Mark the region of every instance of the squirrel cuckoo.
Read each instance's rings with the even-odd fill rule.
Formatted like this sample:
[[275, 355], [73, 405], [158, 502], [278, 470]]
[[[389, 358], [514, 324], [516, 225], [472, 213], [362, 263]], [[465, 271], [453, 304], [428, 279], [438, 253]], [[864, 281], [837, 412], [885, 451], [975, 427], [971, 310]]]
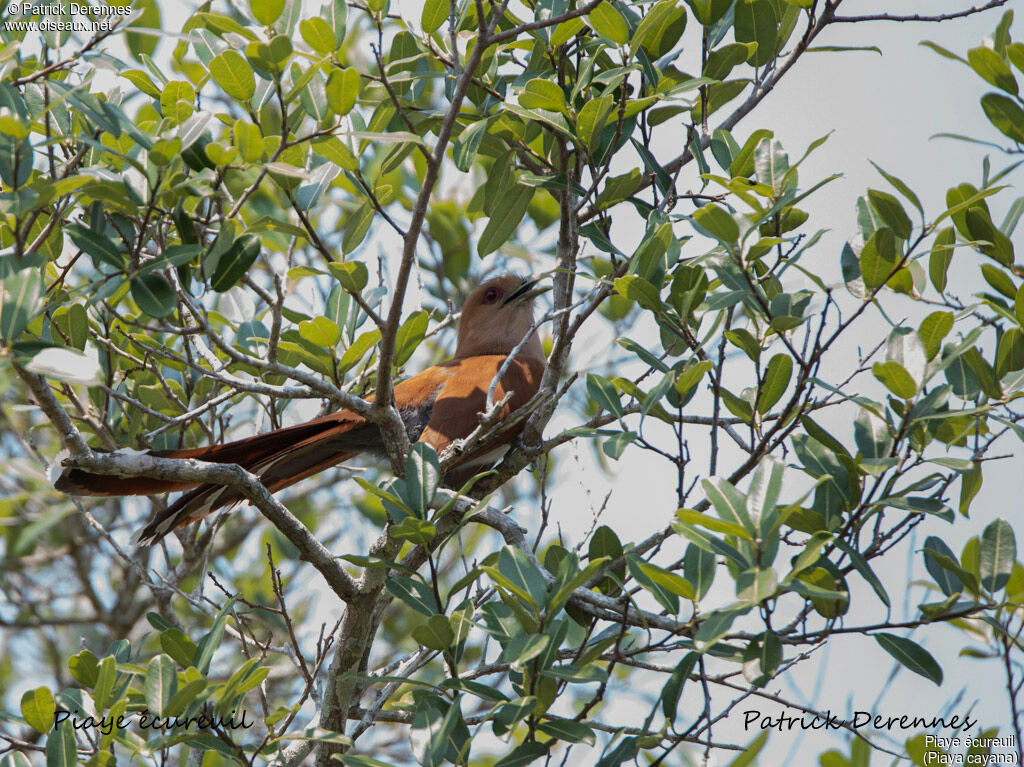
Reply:
[[[411, 441], [424, 441], [440, 452], [455, 441], [469, 436], [478, 425], [492, 380], [515, 347], [527, 338], [498, 383], [494, 397], [497, 402], [509, 391], [514, 393], [499, 415], [503, 418], [529, 401], [537, 391], [546, 365], [539, 338], [533, 327], [533, 298], [548, 289], [536, 287], [536, 281], [508, 275], [487, 280], [472, 291], [465, 302], [459, 322], [456, 352], [452, 358], [394, 385], [394, 400]], [[236, 464], [258, 475], [264, 485], [273, 493], [361, 453], [385, 455], [384, 443], [377, 426], [351, 411], [343, 410], [305, 423], [212, 447], [149, 452], [152, 456]], [[54, 484], [57, 489], [75, 495], [111, 496], [148, 495], [185, 490], [189, 491], [155, 517], [138, 535], [138, 543], [150, 546], [172, 530], [201, 519], [218, 508], [239, 502], [243, 497], [231, 488], [148, 478], [107, 476], [66, 468]], [[497, 461], [494, 446], [462, 455], [444, 479], [457, 485]], [[512, 430], [501, 437], [503, 446], [512, 441], [519, 432]]]

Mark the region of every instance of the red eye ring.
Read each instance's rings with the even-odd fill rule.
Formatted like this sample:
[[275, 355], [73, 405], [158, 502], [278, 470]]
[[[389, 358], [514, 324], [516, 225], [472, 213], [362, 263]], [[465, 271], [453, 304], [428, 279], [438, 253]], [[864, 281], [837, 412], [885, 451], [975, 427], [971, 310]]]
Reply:
[[503, 291], [497, 287], [489, 287], [484, 295], [484, 304], [493, 304], [503, 295]]

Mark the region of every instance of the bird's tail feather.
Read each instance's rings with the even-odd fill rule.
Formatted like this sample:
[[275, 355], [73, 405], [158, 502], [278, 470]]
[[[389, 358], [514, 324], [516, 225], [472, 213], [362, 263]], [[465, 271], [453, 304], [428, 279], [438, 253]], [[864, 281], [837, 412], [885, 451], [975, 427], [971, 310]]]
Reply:
[[[201, 485], [183, 495], [161, 512], [140, 531], [135, 538], [135, 544], [145, 546], [152, 545], [173, 530], [196, 522], [223, 507], [233, 505], [244, 499], [234, 488], [215, 485]], [[341, 453], [337, 452], [323, 453], [314, 446], [308, 446], [306, 450], [296, 452], [292, 450], [269, 456], [259, 465], [246, 468], [258, 474], [263, 483], [271, 493], [285, 488], [305, 478], [351, 458], [356, 452]]]
[[[321, 419], [212, 447], [150, 452], [156, 457], [236, 464], [259, 476], [262, 483], [273, 493], [309, 476], [346, 460], [359, 452], [380, 450], [381, 440], [378, 429], [359, 417], [343, 411]], [[151, 545], [172, 530], [199, 520], [219, 508], [237, 503], [243, 498], [235, 489], [221, 486], [137, 477], [122, 477], [94, 474], [77, 468], [64, 471], [54, 484], [57, 489], [71, 494], [100, 496], [149, 495], [184, 490], [188, 491], [156, 516], [135, 538], [140, 545]]]
[[[161, 458], [180, 459], [193, 459], [217, 463], [236, 463], [250, 470], [254, 465], [277, 453], [284, 447], [294, 445], [321, 433], [339, 423], [324, 423], [325, 419], [313, 421], [224, 444], [207, 447], [171, 450], [151, 451], [147, 455]], [[65, 469], [54, 483], [56, 489], [74, 495], [107, 496], [138, 495], [150, 495], [185, 490], [196, 487], [196, 483], [141, 477], [121, 477], [97, 474], [78, 469]]]

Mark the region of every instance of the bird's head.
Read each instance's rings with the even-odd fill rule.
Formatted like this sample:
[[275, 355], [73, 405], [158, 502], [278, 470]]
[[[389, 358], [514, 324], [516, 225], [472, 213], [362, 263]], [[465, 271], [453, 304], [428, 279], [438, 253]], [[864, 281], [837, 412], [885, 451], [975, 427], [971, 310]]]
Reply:
[[537, 331], [530, 332], [534, 321], [533, 309], [535, 296], [550, 290], [549, 286], [538, 287], [536, 279], [526, 279], [511, 275], [505, 275], [484, 281], [469, 294], [464, 304], [459, 323], [456, 358], [509, 353], [530, 333], [530, 338], [520, 353], [522, 358], [530, 357], [544, 359]]

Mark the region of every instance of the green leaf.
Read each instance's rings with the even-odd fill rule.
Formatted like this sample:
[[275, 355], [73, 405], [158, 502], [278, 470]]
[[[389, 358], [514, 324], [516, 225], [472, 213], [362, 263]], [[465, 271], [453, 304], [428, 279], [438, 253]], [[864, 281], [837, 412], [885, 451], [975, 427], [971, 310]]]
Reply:
[[187, 668], [192, 665], [195, 659], [197, 647], [193, 641], [179, 629], [171, 628], [161, 632], [159, 639], [161, 648], [170, 657], [182, 668]]
[[32, 763], [24, 753], [19, 751], [13, 750], [0, 759], [0, 767], [33, 767]]
[[33, 319], [43, 308], [43, 282], [39, 271], [34, 268], [26, 268], [0, 278], [0, 295], [3, 299], [0, 303], [0, 337], [9, 345], [15, 341]]
[[422, 442], [418, 442], [411, 446], [406, 463], [404, 478], [406, 486], [406, 492], [402, 495], [410, 508], [420, 516], [424, 516], [429, 509], [440, 482], [440, 468], [437, 454], [432, 446]]
[[443, 688], [456, 690], [470, 693], [484, 700], [491, 702], [506, 702], [510, 699], [499, 690], [488, 685], [463, 679], [453, 679], [449, 678], [440, 684]]
[[632, 577], [646, 590], [651, 593], [660, 605], [671, 615], [676, 615], [679, 611], [679, 602], [678, 595], [650, 576], [650, 570], [653, 566], [647, 563], [641, 558], [634, 554], [626, 554], [626, 560], [627, 566]]
[[700, 657], [699, 653], [691, 651], [685, 655], [675, 668], [663, 688], [661, 694], [661, 700], [662, 710], [668, 722], [674, 723], [677, 713], [678, 703], [682, 690], [692, 671]]
[[161, 90], [157, 87], [146, 73], [140, 70], [129, 70], [118, 73], [120, 76], [130, 81], [134, 86], [147, 95], [158, 100], [161, 95]]
[[965, 590], [965, 582], [959, 577], [962, 571], [952, 550], [939, 538], [935, 536], [929, 536], [924, 543], [923, 552], [926, 569], [944, 594], [948, 596], [960, 593]]
[[91, 652], [87, 650], [82, 650], [70, 658], [68, 662], [69, 669], [74, 679], [87, 689], [92, 689], [96, 684], [98, 679], [99, 663], [95, 655]]
[[426, 311], [420, 310], [410, 315], [407, 319], [398, 329], [395, 339], [394, 361], [397, 366], [404, 365], [409, 359], [425, 336], [429, 317]]
[[344, 373], [360, 362], [367, 352], [376, 345], [380, 341], [381, 335], [379, 330], [374, 329], [361, 334], [355, 339], [342, 356], [337, 365], [339, 373]]
[[653, 60], [664, 55], [675, 46], [685, 29], [686, 17], [685, 10], [677, 4], [675, 0], [661, 0], [652, 7], [637, 25], [630, 42], [630, 52], [640, 58], [642, 48]]
[[564, 112], [566, 108], [565, 95], [560, 86], [552, 80], [541, 78], [534, 78], [528, 82], [519, 96], [519, 104], [526, 109], [540, 109], [553, 112]]
[[1024, 331], [1016, 326], [1005, 330], [999, 342], [996, 357], [996, 375], [1001, 379], [1009, 373], [1020, 370], [1024, 367]]
[[967, 60], [972, 69], [989, 83], [1015, 96], [1019, 92], [1015, 77], [1002, 57], [993, 49], [983, 45], [968, 51]]
[[412, 638], [424, 647], [439, 651], [445, 650], [455, 642], [455, 634], [447, 617], [440, 614], [435, 614], [430, 616], [426, 622], [412, 629]]
[[328, 136], [313, 142], [314, 151], [337, 166], [345, 170], [354, 171], [359, 168], [359, 161], [345, 143], [335, 136]]
[[20, 704], [21, 714], [29, 725], [38, 732], [46, 735], [54, 726], [54, 716], [56, 709], [54, 698], [50, 690], [45, 685], [23, 693]]
[[542, 655], [548, 650], [551, 640], [550, 636], [544, 635], [522, 633], [511, 638], [505, 645], [501, 656], [504, 661], [512, 665], [514, 670], [520, 671], [525, 668], [526, 664]]
[[902, 239], [909, 239], [913, 228], [910, 220], [899, 201], [893, 195], [873, 189], [868, 191], [868, 199], [870, 204], [884, 224], [890, 228]]
[[961, 358], [971, 369], [975, 374], [981, 388], [990, 399], [999, 399], [1002, 394], [995, 376], [995, 371], [981, 353], [977, 346], [970, 346], [963, 354]]
[[299, 30], [302, 37], [313, 50], [326, 56], [338, 48], [338, 41], [332, 28], [323, 18], [315, 17], [300, 21]]
[[454, 143], [452, 150], [452, 156], [457, 168], [464, 172], [469, 172], [475, 159], [478, 154], [479, 148], [493, 121], [491, 117], [473, 123], [460, 133]]
[[782, 191], [784, 183], [788, 177], [789, 165], [788, 157], [783, 150], [781, 145], [778, 141], [766, 138], [755, 147], [754, 154], [754, 168], [756, 176], [759, 182], [770, 187], [777, 193]]
[[951, 227], [946, 227], [937, 234], [932, 246], [929, 259], [929, 277], [933, 286], [941, 293], [945, 291], [947, 279], [948, 268], [952, 260], [954, 245], [956, 237], [955, 230]]
[[266, 666], [258, 668], [259, 658], [251, 658], [235, 671], [217, 694], [218, 712], [225, 713], [237, 704], [241, 696], [250, 689], [254, 688], [264, 680], [269, 673], [270, 668]]
[[865, 408], [860, 410], [854, 422], [854, 432], [855, 440], [863, 458], [873, 461], [885, 460], [890, 457], [893, 444], [893, 437], [886, 423], [870, 411]]
[[751, 64], [759, 67], [768, 64], [775, 56], [778, 46], [778, 21], [774, 5], [768, 0], [755, 0], [751, 2], [742, 0], [736, 3], [734, 13], [734, 31], [736, 42], [747, 43], [756, 43], [757, 47], [750, 59]]
[[544, 675], [559, 679], [574, 684], [585, 684], [594, 683], [603, 684], [607, 682], [608, 676], [607, 670], [598, 665], [581, 666], [568, 664], [569, 665], [554, 666], [544, 671]]
[[745, 678], [756, 687], [763, 687], [773, 678], [782, 660], [782, 648], [777, 634], [768, 629], [747, 645], [743, 653], [743, 673]]
[[981, 264], [982, 276], [988, 284], [1003, 296], [1012, 300], [1016, 298], [1017, 288], [1013, 281], [1005, 271], [991, 264]]
[[526, 595], [533, 605], [539, 607], [545, 604], [547, 591], [547, 585], [543, 575], [536, 565], [519, 549], [506, 546], [499, 553], [497, 563], [497, 571], [520, 593]]
[[751, 568], [736, 575], [736, 597], [744, 602], [759, 603], [773, 596], [778, 588], [778, 580], [777, 575], [773, 568]]
[[203, 637], [198, 644], [193, 665], [203, 674], [209, 673], [210, 665], [214, 655], [221, 643], [228, 618], [234, 605], [236, 597], [231, 597], [225, 604], [216, 617], [210, 630]]
[[536, 727], [539, 731], [551, 737], [570, 743], [584, 743], [588, 745], [594, 745], [596, 741], [596, 736], [592, 728], [584, 723], [567, 719], [552, 719], [548, 718]]
[[352, 67], [347, 67], [340, 70], [334, 70], [328, 79], [326, 86], [326, 95], [329, 105], [334, 113], [340, 117], [348, 114], [354, 106], [359, 95], [361, 84], [361, 80], [358, 70]]
[[785, 464], [773, 456], [765, 456], [758, 464], [750, 483], [746, 501], [748, 513], [758, 529], [758, 537], [764, 540], [770, 540], [779, 520], [779, 512], [777, 506], [778, 498], [781, 491]]
[[754, 174], [755, 170], [754, 156], [758, 146], [766, 139], [773, 135], [771, 131], [764, 129], [759, 129], [750, 136], [739, 151], [734, 155], [728, 171], [732, 177], [746, 178]]
[[788, 386], [791, 379], [793, 367], [792, 358], [786, 354], [780, 353], [773, 356], [767, 365], [757, 401], [757, 411], [762, 415], [766, 414], [781, 398]]
[[889, 173], [874, 162], [869, 160], [878, 172], [909, 201], [915, 206], [919, 212], [924, 213], [923, 207], [917, 195], [899, 178]]
[[854, 567], [869, 584], [886, 607], [891, 607], [889, 595], [880, 580], [861, 553], [840, 538], [834, 538], [831, 543], [847, 555]]
[[625, 45], [629, 38], [629, 31], [625, 20], [611, 2], [602, 2], [593, 9], [587, 16], [588, 23], [594, 31], [612, 41], [617, 45]]
[[513, 750], [494, 763], [494, 767], [522, 767], [548, 755], [548, 746], [536, 741], [529, 741], [516, 746]]
[[132, 298], [143, 312], [147, 315], [154, 318], [162, 318], [173, 312], [177, 305], [177, 299], [173, 288], [162, 276], [155, 274], [146, 274], [144, 275], [137, 275], [130, 281], [130, 290]]
[[687, 547], [684, 557], [684, 566], [683, 571], [684, 577], [694, 586], [696, 602], [703, 599], [707, 594], [714, 579], [717, 561], [714, 554], [691, 542]]
[[116, 667], [117, 662], [114, 656], [108, 655], [101, 660], [96, 683], [93, 693], [94, 701], [97, 711], [101, 711], [107, 708], [111, 702], [109, 698], [113, 690], [115, 679], [117, 674]]
[[186, 81], [172, 80], [165, 85], [161, 94], [160, 101], [162, 114], [175, 124], [179, 124], [189, 118], [194, 113], [195, 91], [192, 85]]
[[391, 576], [385, 582], [385, 587], [390, 594], [418, 612], [429, 617], [438, 613], [437, 603], [434, 595], [428, 587], [420, 580], [402, 576]]
[[347, 767], [395, 767], [394, 763], [386, 762], [367, 756], [361, 754], [341, 753], [334, 757]]
[[424, 32], [429, 34], [438, 29], [449, 16], [450, 5], [449, 0], [425, 0], [421, 16], [421, 26]]
[[299, 323], [299, 332], [302, 338], [316, 345], [326, 349], [332, 349], [337, 343], [340, 337], [340, 330], [334, 322], [326, 317], [320, 316]]
[[62, 721], [58, 727], [49, 731], [45, 748], [46, 767], [77, 767], [77, 749], [72, 724], [68, 721]]
[[976, 240], [983, 240], [987, 243], [977, 246], [982, 252], [1005, 266], [1011, 266], [1014, 262], [1014, 248], [1012, 243], [993, 223], [987, 210], [981, 206], [974, 206], [966, 209], [963, 213], [964, 220], [971, 239]]
[[957, 54], [934, 42], [925, 40], [920, 42], [920, 45], [927, 47], [942, 56], [962, 63], [967, 64], [966, 60]]
[[127, 263], [127, 259], [121, 248], [106, 237], [78, 223], [67, 225], [64, 230], [79, 249], [86, 253], [93, 259], [94, 265], [105, 263], [117, 269], [122, 269]]
[[[623, 554], [623, 548], [616, 533], [609, 526], [601, 525], [594, 531], [588, 546], [588, 558], [592, 563], [606, 558], [610, 561], [618, 560]], [[605, 593], [618, 591], [618, 586], [624, 573], [624, 566], [614, 569], [598, 586], [601, 591]]]
[[578, 34], [585, 26], [584, 22], [581, 18], [577, 17], [563, 21], [556, 26], [550, 37], [549, 44], [552, 48], [557, 48], [563, 45]]
[[747, 767], [756, 763], [757, 757], [767, 741], [770, 730], [765, 730], [746, 746], [744, 747], [742, 752], [731, 761], [726, 767]]
[[[601, 141], [602, 132], [615, 108], [615, 101], [610, 95], [589, 100], [581, 109], [577, 118], [577, 127], [580, 137], [585, 145], [592, 151], [596, 151]], [[631, 195], [639, 184], [639, 171], [635, 177], [631, 174], [621, 177], [609, 179], [605, 182], [605, 188], [602, 192], [603, 202], [607, 202], [610, 197], [616, 197], [621, 200]], [[627, 183], [622, 190], [615, 190], [613, 183], [619, 179], [625, 179]], [[598, 7], [611, 7], [604, 5]]]
[[981, 98], [981, 105], [989, 121], [1002, 133], [1018, 144], [1024, 143], [1024, 110], [1012, 99], [999, 93], [988, 93]]
[[587, 377], [587, 390], [589, 395], [599, 407], [618, 418], [622, 418], [623, 412], [618, 393], [612, 383], [600, 375], [590, 373]]
[[1016, 546], [1014, 532], [1009, 523], [1002, 519], [998, 519], [987, 525], [982, 534], [981, 540], [979, 573], [983, 587], [990, 592], [998, 591], [1006, 585], [1013, 570], [1016, 560]]
[[227, 252], [223, 253], [217, 263], [210, 285], [213, 290], [219, 292], [224, 292], [228, 290], [244, 277], [258, 257], [260, 252], [261, 244], [259, 237], [251, 234], [245, 234], [234, 240]]
[[192, 704], [192, 703], [207, 686], [207, 681], [204, 677], [185, 682], [166, 705], [165, 710], [172, 712], [179, 711], [183, 711]]
[[368, 270], [365, 264], [359, 261], [347, 261], [343, 262], [332, 262], [328, 264], [328, 270], [338, 281], [343, 290], [355, 293], [361, 292], [366, 286], [368, 282]]
[[255, 91], [255, 80], [252, 68], [242, 55], [233, 50], [227, 50], [214, 57], [209, 64], [210, 73], [214, 80], [228, 96], [240, 102], [246, 102], [251, 99]]
[[614, 286], [618, 294], [631, 301], [636, 301], [642, 308], [658, 313], [662, 310], [662, 304], [658, 289], [650, 282], [640, 276], [632, 275], [627, 275], [614, 280]]
[[743, 538], [754, 539], [757, 535], [758, 531], [748, 513], [746, 497], [728, 481], [719, 477], [712, 477], [708, 479], [703, 479], [701, 483], [706, 496], [722, 520], [732, 525], [740, 527], [744, 532]]
[[671, 571], [667, 570], [648, 562], [640, 562], [639, 567], [642, 572], [652, 582], [666, 591], [686, 599], [692, 600], [695, 596], [695, 591], [692, 585], [683, 577]]
[[942, 341], [953, 327], [954, 316], [951, 312], [937, 311], [928, 315], [922, 322], [918, 334], [924, 346], [928, 360], [933, 360], [940, 350]]
[[261, 24], [268, 27], [272, 25], [281, 15], [285, 6], [285, 0], [250, 0], [250, 7], [254, 18]]
[[943, 678], [943, 673], [941, 668], [929, 652], [912, 640], [902, 637], [887, 633], [873, 633], [873, 637], [880, 646], [903, 666], [916, 673], [932, 681], [937, 685], [941, 685]]
[[697, 650], [703, 653], [709, 651], [729, 630], [736, 619], [748, 611], [749, 607], [734, 609], [722, 609], [706, 614], [698, 629], [694, 638]]
[[861, 274], [866, 287], [871, 290], [879, 288], [891, 277], [899, 262], [894, 231], [886, 226], [876, 230], [865, 244], [860, 255], [860, 262]]
[[[264, 155], [265, 143], [258, 126], [251, 124], [240, 119], [235, 122], [232, 135], [234, 144], [238, 149], [243, 160], [250, 163], [258, 161]], [[339, 141], [335, 137], [330, 137], [322, 141], [334, 140]]]
[[703, 233], [717, 240], [727, 246], [736, 244], [739, 238], [739, 227], [737, 223], [729, 213], [714, 203], [711, 203], [697, 210], [693, 215], [694, 224]]
[[478, 255], [483, 257], [497, 250], [509, 239], [521, 222], [534, 195], [535, 189], [515, 183], [509, 188], [503, 191], [496, 203], [492, 214], [478, 242]]
[[709, 27], [719, 20], [733, 5], [733, 0], [687, 0], [687, 3], [690, 7], [696, 19], [705, 27]]
[[[683, 526], [695, 526], [704, 528], [727, 535], [733, 535], [750, 541], [749, 533], [741, 524], [716, 518], [704, 513], [691, 509], [682, 508], [676, 511], [676, 522], [673, 523], [673, 528], [678, 523]], [[681, 532], [682, 528], [676, 531]]]
[[168, 655], [160, 654], [152, 659], [148, 664], [145, 676], [145, 698], [148, 708], [155, 713], [162, 716], [172, 713], [167, 707], [169, 702], [177, 690], [177, 675], [174, 661]]
[[636, 440], [639, 436], [634, 432], [628, 431], [624, 431], [614, 435], [604, 442], [601, 447], [603, 453], [612, 459], [618, 461], [621, 457], [626, 448]]

